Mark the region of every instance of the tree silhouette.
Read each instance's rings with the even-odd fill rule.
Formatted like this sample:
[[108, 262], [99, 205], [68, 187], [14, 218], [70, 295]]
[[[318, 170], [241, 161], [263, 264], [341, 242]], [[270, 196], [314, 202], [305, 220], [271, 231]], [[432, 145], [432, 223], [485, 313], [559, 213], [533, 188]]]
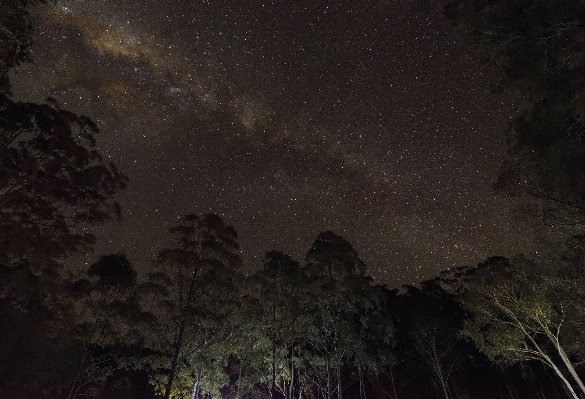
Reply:
[[178, 237], [178, 247], [160, 250], [156, 263], [160, 270], [149, 274], [150, 285], [160, 295], [152, 312], [160, 319], [153, 330], [154, 342], [149, 343], [156, 354], [147, 360], [156, 370], [151, 371], [152, 379], [166, 399], [191, 391], [195, 399], [206, 386], [207, 391], [217, 390], [224, 384], [227, 377], [222, 373], [223, 361], [227, 361], [229, 353], [223, 353], [232, 334], [229, 318], [238, 292], [234, 281], [238, 273], [237, 269], [241, 262], [238, 253], [237, 235], [233, 227], [226, 225], [220, 217], [214, 214], [207, 214], [201, 217], [190, 213], [182, 219], [183, 223], [169, 230]]
[[79, 360], [70, 366], [70, 371], [75, 377], [69, 389], [68, 399], [86, 395], [89, 387], [97, 388], [112, 376], [115, 370], [124, 368], [124, 359], [129, 358], [132, 350], [141, 346], [143, 339], [142, 332], [145, 324], [154, 320], [143, 312], [137, 301], [136, 294], [137, 273], [123, 252], [103, 256], [89, 267], [86, 278], [79, 279], [70, 284], [69, 290], [76, 301], [76, 320], [74, 334], [84, 348]]
[[[47, 99], [52, 105], [16, 102], [9, 98], [10, 86], [8, 78], [8, 71], [23, 62], [30, 62], [29, 48], [32, 42], [33, 29], [32, 8], [45, 0], [7, 0], [0, 3], [0, 269], [4, 277], [8, 276], [18, 268], [25, 269], [34, 274], [55, 274], [58, 263], [56, 259], [66, 256], [88, 247], [95, 237], [83, 230], [90, 224], [102, 222], [114, 214], [120, 215], [119, 205], [108, 201], [117, 190], [125, 187], [127, 178], [118, 172], [113, 164], [104, 162], [95, 148], [94, 136], [99, 130], [89, 118], [62, 110], [54, 99]], [[6, 279], [0, 282], [0, 296], [9, 296], [16, 286]]]
[[47, 267], [52, 260], [70, 255], [93, 244], [94, 237], [83, 230], [90, 225], [103, 222], [115, 215], [120, 216], [119, 206], [109, 200], [116, 191], [125, 187], [128, 179], [111, 163], [105, 163], [95, 148], [94, 135], [99, 132], [96, 126], [89, 118], [45, 105], [15, 102], [0, 93], [0, 255], [0, 265], [7, 267], [23, 266], [35, 270]]
[[511, 86], [523, 93], [528, 104], [511, 125], [509, 135], [509, 155], [496, 186], [514, 194], [527, 194], [581, 210], [585, 210], [585, 156], [583, 140], [585, 131], [585, 49], [582, 44], [585, 39], [585, 3], [578, 0], [554, 2], [543, 0], [511, 1], [458, 0], [449, 2], [445, 9], [447, 16], [453, 20], [481, 46], [486, 60], [499, 67], [501, 80], [496, 87], [498, 91]]
[[400, 322], [397, 328], [401, 330], [402, 339], [400, 343], [402, 353], [420, 362], [431, 382], [444, 399], [452, 399], [451, 377], [462, 365], [461, 359], [465, 357], [465, 345], [462, 349], [462, 343], [458, 338], [464, 319], [464, 313], [463, 308], [454, 295], [444, 290], [441, 286], [441, 280], [435, 279], [422, 282], [420, 289], [412, 286], [403, 287], [404, 292], [399, 298], [400, 305], [396, 309], [399, 313]]
[[[109, 200], [116, 191], [125, 187], [127, 180], [113, 165], [105, 163], [95, 148], [94, 136], [99, 130], [89, 118], [59, 109], [56, 100], [48, 99], [51, 105], [16, 102], [10, 98], [9, 70], [22, 63], [31, 61], [29, 53], [33, 30], [32, 8], [45, 0], [8, 0], [0, 2], [0, 307], [3, 321], [14, 327], [1, 334], [7, 338], [0, 351], [1, 358], [19, 375], [10, 382], [18, 385], [19, 379], [27, 379], [26, 384], [35, 398], [40, 392], [53, 397], [74, 378], [70, 365], [75, 364], [83, 353], [83, 347], [75, 332], [77, 303], [72, 301], [60, 271], [62, 258], [88, 248], [95, 238], [84, 229], [120, 214], [119, 206]], [[16, 359], [11, 348], [13, 342], [20, 342], [27, 350], [27, 355]], [[27, 366], [18, 368], [11, 367], [15, 360]], [[3, 394], [13, 395], [1, 388]], [[64, 366], [68, 370], [64, 373], [60, 372]]]
[[9, 70], [24, 62], [30, 62], [31, 58], [29, 52], [30, 45], [32, 44], [32, 27], [33, 23], [31, 14], [33, 6], [39, 3], [45, 3], [45, 0], [4, 0], [0, 4], [0, 93], [10, 93], [10, 85], [8, 75]]
[[311, 375], [315, 384], [326, 399], [331, 399], [334, 394], [341, 399], [345, 389], [343, 372], [353, 365], [359, 370], [361, 384], [361, 370], [368, 364], [375, 363], [375, 359], [367, 349], [367, 332], [372, 330], [372, 320], [381, 321], [375, 316], [380, 306], [378, 291], [374, 289], [370, 279], [365, 275], [366, 265], [359, 257], [357, 252], [348, 241], [332, 232], [328, 231], [319, 234], [306, 256], [306, 265], [304, 270], [308, 277], [305, 302], [309, 319], [306, 333], [307, 341], [313, 352], [313, 357], [309, 363], [307, 375]]
[[[277, 397], [277, 391], [286, 398], [291, 398], [302, 389], [299, 379], [298, 359], [304, 339], [304, 328], [301, 301], [302, 303], [306, 279], [298, 263], [287, 255], [277, 251], [271, 251], [266, 254], [262, 269], [253, 275], [249, 280], [252, 288], [255, 301], [253, 305], [249, 302], [249, 313], [253, 323], [257, 324], [264, 339], [264, 345], [256, 345], [264, 351], [264, 357], [254, 356], [260, 361], [252, 365], [259, 373], [257, 380], [260, 385], [268, 386], [268, 398]], [[253, 353], [246, 355], [249, 359]]]

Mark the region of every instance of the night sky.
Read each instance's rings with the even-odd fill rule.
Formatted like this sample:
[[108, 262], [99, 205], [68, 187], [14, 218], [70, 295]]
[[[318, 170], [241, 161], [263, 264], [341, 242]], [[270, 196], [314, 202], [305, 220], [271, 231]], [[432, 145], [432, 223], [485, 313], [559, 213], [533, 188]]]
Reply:
[[320, 231], [331, 230], [347, 239], [357, 249], [376, 282], [396, 286], [429, 278], [448, 267], [477, 264], [488, 256], [535, 252], [532, 234], [514, 218], [515, 204], [491, 189], [506, 154], [505, 130], [521, 105], [514, 94], [489, 94], [490, 85], [498, 76], [481, 62], [481, 54], [443, 18], [439, 2], [413, 1], [290, 1], [260, 2], [172, 0], [79, 0], [38, 7], [33, 63], [21, 66], [11, 78], [15, 100], [41, 102], [50, 95], [65, 109], [91, 117], [99, 125], [98, 146], [105, 159], [113, 161], [131, 179], [128, 188], [117, 197], [123, 208], [123, 222], [112, 222], [95, 230], [99, 239], [96, 250], [79, 261], [80, 267], [96, 260], [99, 255], [124, 249], [138, 270], [146, 266], [169, 240], [167, 229], [186, 213], [216, 213], [237, 230], [247, 271], [259, 266], [265, 253], [274, 248], [301, 260]]

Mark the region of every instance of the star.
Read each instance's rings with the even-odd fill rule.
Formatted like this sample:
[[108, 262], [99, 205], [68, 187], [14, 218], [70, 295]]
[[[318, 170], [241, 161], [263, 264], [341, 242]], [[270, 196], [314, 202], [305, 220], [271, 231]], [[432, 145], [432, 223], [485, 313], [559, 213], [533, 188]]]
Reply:
[[493, 192], [492, 187], [506, 154], [505, 134], [509, 121], [517, 114], [519, 99], [512, 93], [486, 95], [492, 72], [483, 65], [466, 39], [443, 18], [439, 3], [425, 11], [410, 3], [319, 4], [171, 2], [141, 3], [126, 0], [113, 3], [95, 0], [39, 6], [32, 65], [22, 65], [12, 79], [16, 99], [38, 101], [50, 95], [71, 111], [92, 117], [102, 130], [98, 138], [99, 151], [130, 177], [129, 187], [118, 198], [124, 210], [124, 220], [95, 229], [99, 240], [93, 253], [85, 254], [85, 260], [126, 247], [130, 259], [146, 271], [158, 250], [169, 244], [168, 228], [186, 213], [216, 212], [238, 231], [242, 254], [248, 271], [259, 267], [265, 252], [278, 249], [301, 261], [312, 242], [320, 231], [332, 230], [352, 243], [368, 266], [376, 282], [394, 286], [432, 277], [446, 268], [480, 262], [488, 256], [532, 251], [534, 240], [512, 220], [517, 203]]

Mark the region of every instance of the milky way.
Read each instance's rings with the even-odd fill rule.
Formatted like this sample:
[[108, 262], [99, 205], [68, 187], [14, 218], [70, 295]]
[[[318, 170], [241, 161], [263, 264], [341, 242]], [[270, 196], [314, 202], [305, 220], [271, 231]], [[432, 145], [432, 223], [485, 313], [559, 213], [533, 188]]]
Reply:
[[480, 262], [488, 255], [533, 251], [531, 238], [510, 216], [514, 208], [509, 199], [494, 194], [491, 188], [506, 153], [504, 132], [520, 106], [513, 95], [488, 93], [495, 74], [481, 65], [479, 53], [441, 16], [441, 6], [430, 2], [289, 2], [115, 1], [70, 1], [39, 8], [32, 64], [20, 67], [12, 79], [16, 99], [39, 102], [50, 95], [68, 110], [89, 116], [100, 125], [99, 150], [131, 178], [129, 188], [118, 196], [124, 211], [124, 220], [95, 230], [99, 239], [95, 253], [87, 254], [81, 263], [94, 261], [100, 253], [115, 252], [124, 247], [138, 268], [147, 268], [157, 251], [168, 242], [167, 229], [186, 213], [216, 212], [237, 229], [247, 270], [257, 268], [267, 250], [278, 249], [300, 260], [318, 233], [329, 229], [349, 240], [367, 263], [377, 282], [395, 286], [428, 278], [449, 267]]

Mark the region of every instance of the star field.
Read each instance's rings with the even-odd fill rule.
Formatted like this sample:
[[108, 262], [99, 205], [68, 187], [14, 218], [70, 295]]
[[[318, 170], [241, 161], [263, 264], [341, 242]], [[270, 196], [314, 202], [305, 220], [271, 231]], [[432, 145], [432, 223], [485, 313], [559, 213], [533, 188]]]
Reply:
[[362, 256], [376, 282], [396, 286], [429, 278], [449, 267], [480, 262], [487, 256], [534, 252], [533, 239], [512, 218], [514, 203], [493, 193], [492, 187], [506, 154], [505, 131], [520, 102], [513, 94], [489, 94], [492, 75], [468, 41], [442, 18], [440, 5], [433, 2], [241, 2], [93, 0], [89, 1], [62, 1], [56, 6], [39, 6], [32, 64], [21, 66], [12, 78], [15, 99], [40, 102], [49, 95], [58, 100], [63, 108], [92, 117], [102, 130], [97, 138], [100, 152], [130, 178], [129, 187], [117, 197], [123, 208], [123, 221], [98, 228], [96, 252], [83, 258], [90, 263], [100, 254], [114, 252], [124, 246], [135, 265], [148, 264], [168, 239], [167, 229], [183, 214], [215, 212], [236, 228], [247, 269], [258, 267], [265, 252], [275, 248], [301, 260], [318, 233], [329, 229], [349, 240]]

